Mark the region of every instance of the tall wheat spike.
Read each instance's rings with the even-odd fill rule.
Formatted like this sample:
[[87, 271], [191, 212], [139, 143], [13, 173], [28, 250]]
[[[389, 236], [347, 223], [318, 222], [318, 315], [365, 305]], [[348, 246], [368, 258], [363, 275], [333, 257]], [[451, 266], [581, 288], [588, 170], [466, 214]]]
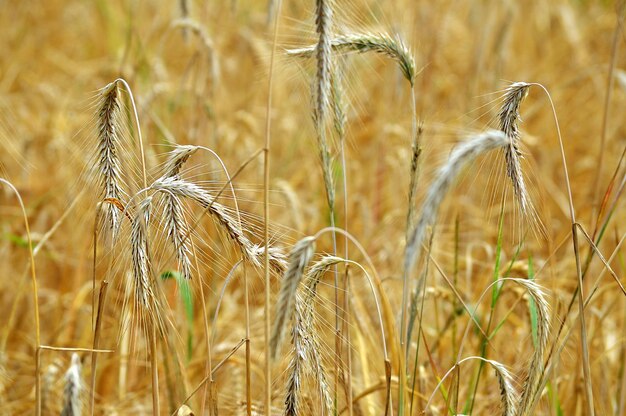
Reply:
[[[99, 180], [100, 190], [103, 199], [112, 199], [121, 200], [124, 193], [122, 187], [121, 167], [119, 154], [121, 150], [120, 135], [120, 100], [117, 82], [114, 81], [101, 89], [97, 113], [97, 134], [98, 140], [97, 157], [97, 172]], [[109, 223], [109, 227], [114, 235], [119, 226], [120, 212], [114, 205], [108, 204], [105, 218]]]

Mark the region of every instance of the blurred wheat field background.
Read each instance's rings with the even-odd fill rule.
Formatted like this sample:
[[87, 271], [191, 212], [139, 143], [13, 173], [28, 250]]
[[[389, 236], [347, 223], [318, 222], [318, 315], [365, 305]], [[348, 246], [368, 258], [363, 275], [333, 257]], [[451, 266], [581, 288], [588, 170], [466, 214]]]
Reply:
[[0, 257], [4, 278], [0, 280], [0, 414], [324, 415], [626, 415], [626, 293], [624, 289], [626, 213], [622, 194], [626, 183], [626, 132], [622, 117], [626, 102], [624, 2], [571, 0], [487, 1], [218, 1], [182, 0], [175, 2], [49, 0], [0, 3], [0, 186]]

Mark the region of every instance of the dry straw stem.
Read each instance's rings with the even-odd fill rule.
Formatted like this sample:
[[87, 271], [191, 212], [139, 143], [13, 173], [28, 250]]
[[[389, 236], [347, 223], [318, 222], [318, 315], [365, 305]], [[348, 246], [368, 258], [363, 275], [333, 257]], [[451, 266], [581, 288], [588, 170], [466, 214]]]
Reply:
[[65, 381], [63, 407], [61, 414], [61, 416], [81, 416], [81, 398], [80, 396], [83, 389], [83, 384], [81, 374], [82, 370], [81, 361], [79, 355], [73, 352], [71, 360], [71, 365], [65, 375]]
[[287, 269], [282, 279], [280, 291], [276, 307], [275, 317], [270, 340], [271, 358], [276, 359], [280, 344], [284, 336], [285, 328], [292, 315], [296, 295], [298, 286], [304, 274], [304, 270], [310, 261], [315, 251], [315, 238], [309, 236], [298, 241], [290, 252]]
[[513, 383], [513, 378], [511, 374], [504, 365], [496, 361], [477, 356], [471, 356], [460, 360], [451, 368], [446, 373], [441, 379], [433, 391], [423, 411], [423, 414], [427, 412], [431, 402], [437, 392], [447, 377], [460, 367], [460, 365], [467, 361], [474, 360], [482, 361], [490, 365], [495, 371], [496, 376], [498, 380], [501, 394], [502, 416], [518, 416], [518, 411], [517, 404], [519, 400]]
[[462, 168], [483, 153], [506, 146], [508, 141], [505, 135], [498, 131], [487, 131], [487, 132], [474, 136], [454, 148], [446, 164], [440, 168], [439, 172], [429, 189], [421, 211], [421, 216], [416, 226], [411, 232], [408, 240], [404, 263], [405, 270], [409, 274], [416, 261], [428, 227], [432, 226], [436, 219], [440, 205]]
[[514, 191], [514, 193], [523, 213], [528, 213], [531, 209], [531, 204], [526, 187], [521, 166], [521, 152], [519, 148], [520, 140], [519, 122], [521, 121], [519, 110], [522, 101], [527, 95], [531, 84], [524, 82], [517, 82], [510, 85], [505, 91], [502, 106], [498, 114], [499, 127], [507, 136], [509, 143], [504, 149], [507, 173], [511, 181]]
[[[416, 69], [414, 57], [401, 38], [382, 33], [350, 33], [337, 36], [330, 40], [330, 44], [335, 51], [340, 52], [354, 52], [361, 53], [372, 52], [382, 54], [388, 56], [397, 61], [404, 76], [413, 86], [415, 81], [416, 73]], [[311, 57], [316, 50], [316, 46], [308, 46], [303, 48], [291, 49], [286, 51], [288, 55], [300, 57]]]
[[[237, 218], [233, 217], [227, 208], [223, 205], [215, 201], [214, 197], [207, 191], [192, 183], [173, 177], [168, 178], [160, 178], [151, 185], [151, 189], [161, 192], [165, 192], [178, 197], [187, 198], [192, 200], [208, 210], [209, 212], [226, 231], [231, 240], [240, 248], [248, 261], [258, 268], [262, 268], [262, 264], [261, 259], [265, 252], [265, 248], [252, 243], [239, 226]], [[268, 249], [270, 260], [270, 264], [275, 273], [281, 274], [285, 270], [286, 264], [284, 256], [277, 248], [271, 247]]]

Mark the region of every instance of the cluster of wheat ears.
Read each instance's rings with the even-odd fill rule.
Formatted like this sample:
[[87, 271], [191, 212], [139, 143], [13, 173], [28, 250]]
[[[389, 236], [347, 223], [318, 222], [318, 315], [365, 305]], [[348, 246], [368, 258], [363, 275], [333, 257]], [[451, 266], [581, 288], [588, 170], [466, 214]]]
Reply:
[[[15, 193], [22, 208], [29, 252], [34, 314], [34, 395], [29, 397], [37, 415], [47, 412], [56, 373], [46, 370], [41, 356], [72, 352], [71, 363], [63, 379], [62, 416], [113, 412], [114, 406], [98, 394], [102, 372], [114, 371], [104, 357], [122, 354], [117, 370], [121, 384], [132, 366], [146, 358], [144, 377], [150, 377], [149, 393], [135, 395], [141, 410], [156, 415], [220, 414], [224, 395], [234, 401], [226, 407], [236, 414], [331, 415], [405, 415], [473, 413], [481, 368], [492, 367], [495, 377], [482, 380], [494, 394], [485, 396], [481, 409], [496, 409], [505, 416], [536, 414], [538, 404], [552, 394], [551, 375], [573, 330], [564, 324], [573, 309], [578, 312], [584, 415], [596, 415], [585, 310], [605, 273], [613, 276], [613, 289], [626, 293], [612, 265], [618, 249], [607, 259], [597, 247], [602, 234], [589, 234], [577, 220], [557, 111], [547, 88], [536, 82], [511, 82], [504, 89], [494, 125], [487, 130], [462, 137], [429, 181], [421, 174], [428, 123], [419, 119], [416, 102], [419, 75], [412, 49], [400, 36], [382, 31], [342, 31], [333, 19], [337, 1], [315, 0], [315, 44], [282, 50], [277, 47], [281, 1], [271, 2], [273, 38], [269, 64], [269, 88], [264, 145], [233, 171], [209, 146], [174, 144], [160, 165], [150, 166], [145, 155], [140, 116], [130, 83], [120, 77], [97, 91], [87, 179], [93, 225], [93, 256], [91, 268], [92, 346], [46, 346], [42, 340], [35, 256], [46, 237], [36, 245], [31, 239], [27, 213], [18, 190], [7, 179], [0, 182]], [[507, 269], [496, 255], [494, 277], [475, 304], [469, 305], [432, 255], [439, 211], [467, 167], [495, 152], [502, 163], [495, 167], [506, 179], [499, 218], [497, 252], [501, 249], [504, 218], [509, 215], [519, 218], [522, 238], [546, 232], [529, 190], [520, 124], [520, 106], [532, 90], [546, 99], [560, 153], [575, 268], [564, 271], [577, 281], [568, 306], [555, 318], [548, 291], [529, 274], [521, 278], [513, 272], [515, 257]], [[405, 107], [411, 121], [407, 166], [408, 201], [399, 254], [394, 260], [401, 275], [401, 293], [393, 296], [363, 243], [348, 230], [349, 208], [347, 147], [350, 100], [345, 84], [350, 75], [347, 63], [354, 54], [376, 54], [398, 67], [411, 103]], [[297, 240], [291, 248], [272, 235], [270, 212], [270, 174], [272, 106], [275, 61], [280, 54], [290, 66], [314, 64], [311, 86], [311, 115], [329, 225]], [[530, 320], [526, 337], [533, 339], [524, 369], [516, 373], [506, 361], [488, 357], [485, 352], [497, 330], [492, 314], [505, 286], [521, 288], [518, 299], [527, 302]], [[456, 315], [467, 314], [467, 324], [451, 368], [438, 367], [426, 338], [427, 296], [437, 296], [427, 277], [434, 267], [448, 283]], [[201, 317], [202, 341], [194, 344], [203, 359], [191, 385], [180, 356], [170, 360], [184, 331], [163, 286], [170, 276], [175, 280], [177, 293], [189, 303], [192, 296], [201, 303], [188, 313]], [[261, 156], [263, 160], [263, 230], [238, 205], [236, 178]], [[203, 233], [211, 226], [222, 236], [225, 249], [235, 251], [237, 260], [220, 276], [225, 282], [218, 297], [206, 279]], [[234, 345], [216, 345], [216, 324], [228, 285], [237, 285], [242, 294], [241, 321], [229, 325], [243, 331], [243, 339]], [[180, 2], [181, 17], [170, 28], [198, 36], [209, 58], [210, 77], [215, 85], [221, 75], [215, 45], [200, 23], [190, 17], [186, 0]], [[217, 185], [199, 179], [190, 163], [201, 152], [215, 160], [226, 180]], [[472, 361], [479, 369], [463, 407], [459, 391], [462, 365]], [[613, 200], [607, 198], [598, 217], [601, 231], [607, 227], [624, 185], [623, 181]], [[115, 342], [103, 343], [102, 332], [107, 313], [115, 313], [119, 322]], [[581, 290], [593, 257], [601, 260], [602, 268], [592, 290]], [[473, 308], [490, 295], [492, 304], [487, 326]], [[462, 342], [472, 333], [480, 339], [481, 350], [471, 354]], [[263, 281], [263, 295], [251, 299], [249, 286]], [[506, 191], [513, 195], [514, 210], [505, 210]], [[255, 332], [255, 320], [262, 323], [262, 336]], [[242, 352], [238, 368], [228, 366]], [[435, 377], [425, 382], [429, 365]], [[233, 374], [223, 382], [218, 378], [231, 370]], [[329, 250], [317, 251], [322, 239]], [[321, 316], [331, 316], [335, 322], [327, 323]], [[176, 272], [164, 270], [173, 262]], [[624, 412], [624, 399], [616, 405]], [[85, 378], [82, 366], [90, 364]], [[589, 253], [582, 258], [583, 245]], [[4, 364], [0, 362], [0, 383]]]

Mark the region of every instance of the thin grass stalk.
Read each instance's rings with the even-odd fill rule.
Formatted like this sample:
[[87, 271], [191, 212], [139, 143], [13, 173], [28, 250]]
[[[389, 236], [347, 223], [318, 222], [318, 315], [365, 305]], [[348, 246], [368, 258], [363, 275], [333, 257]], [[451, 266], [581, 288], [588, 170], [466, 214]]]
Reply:
[[584, 312], [583, 295], [583, 276], [579, 248], [578, 231], [571, 189], [562, 137], [556, 112], [552, 98], [546, 88], [542, 85], [537, 83], [532, 83], [544, 91], [550, 103], [554, 119], [557, 132], [562, 162], [568, 197], [568, 202], [572, 227], [573, 250], [575, 255], [579, 294], [578, 299], [580, 322], [581, 339], [580, 339], [583, 358], [583, 372], [585, 384], [585, 395], [587, 407], [587, 415], [594, 416], [595, 412], [593, 401], [593, 393], [591, 383], [591, 373]]
[[[274, 21], [274, 29], [268, 79], [268, 93], [266, 106], [265, 145], [263, 150], [264, 156], [263, 171], [264, 169], [263, 182], [263, 201], [264, 223], [263, 229], [265, 250], [264, 255], [264, 315], [265, 320], [264, 324], [265, 358], [265, 396], [264, 401], [265, 407], [264, 412], [266, 416], [271, 416], [271, 387], [272, 383], [271, 376], [270, 335], [270, 324], [271, 320], [270, 301], [271, 290], [270, 281], [270, 265], [269, 244], [269, 222], [270, 218], [269, 207], [270, 156], [271, 138], [272, 91], [273, 89], [273, 78], [279, 23], [282, 5], [282, 0], [276, 0], [276, 15]], [[250, 416], [249, 406], [248, 408], [248, 416]]]
[[35, 397], [36, 407], [35, 412], [37, 416], [41, 416], [41, 389], [40, 360], [39, 352], [41, 344], [40, 331], [40, 321], [38, 297], [38, 288], [34, 257], [33, 246], [28, 219], [23, 201], [20, 194], [13, 184], [1, 177], [0, 182], [4, 184], [12, 190], [18, 200], [22, 212], [28, 243], [31, 278], [33, 294], [34, 313], [35, 321], [35, 354], [36, 374]]
[[[408, 205], [405, 234], [406, 232], [405, 242], [406, 246], [405, 250], [408, 249], [408, 243], [411, 231], [414, 226], [416, 213], [415, 209], [419, 176], [419, 160], [421, 153], [421, 138], [423, 131], [422, 126], [417, 127], [416, 101], [414, 87], [411, 83], [412, 131], [412, 146], [409, 182]], [[410, 289], [409, 275], [408, 270], [403, 270], [403, 284], [400, 327], [400, 344], [403, 349], [406, 342], [405, 355], [405, 362], [408, 366], [408, 360], [410, 345], [410, 340], [405, 340], [409, 331], [408, 327], [407, 316], [408, 301]], [[399, 406], [400, 414], [402, 414], [404, 405], [404, 386], [400, 386], [399, 391]], [[407, 373], [408, 367], [401, 370]]]
[[90, 405], [91, 415], [93, 415], [95, 410], [95, 397], [96, 383], [97, 361], [98, 356], [95, 350], [99, 349], [101, 323], [103, 318], [104, 308], [108, 286], [108, 280], [103, 280], [101, 284], [98, 299], [98, 307], [94, 329], [94, 334], [93, 347], [94, 351], [91, 356], [91, 380]]
[[601, 132], [600, 139], [600, 148], [593, 188], [591, 219], [592, 229], [595, 228], [596, 215], [598, 200], [600, 189], [600, 184], [603, 168], [606, 138], [607, 134], [610, 105], [614, 81], [614, 73], [617, 57], [620, 34], [622, 31], [622, 22], [626, 8], [626, 2], [619, 0], [617, 8], [616, 23], [613, 35], [611, 50], [611, 57], [607, 79], [603, 111]]
[[[496, 246], [495, 262], [493, 274], [493, 282], [497, 281], [500, 276], [501, 258], [504, 223], [504, 216], [506, 201], [506, 190], [502, 196], [501, 200], [498, 224], [498, 232]], [[472, 384], [472, 393], [465, 405], [467, 412], [471, 414], [473, 410], [484, 363], [480, 361], [475, 378]], [[497, 286], [493, 285], [492, 294], [487, 324], [486, 333], [490, 334], [491, 329], [495, 313], [496, 304], [500, 294], [500, 290]], [[481, 342], [480, 353], [481, 357], [486, 358], [487, 350], [487, 346], [489, 339], [488, 335], [484, 335]]]
[[[332, 83], [334, 122], [335, 128], [340, 144], [340, 155], [342, 171], [342, 191], [344, 210], [344, 229], [349, 233], [348, 222], [348, 197], [347, 168], [345, 151], [346, 131], [347, 118], [346, 115], [343, 90], [342, 75], [343, 66], [340, 61], [337, 71], [333, 74]], [[343, 304], [344, 324], [343, 331], [345, 338], [347, 359], [346, 366], [347, 377], [344, 384], [346, 391], [346, 399], [348, 411], [348, 416], [353, 416], [353, 393], [351, 376], [352, 372], [352, 356], [350, 330], [349, 321], [350, 323], [349, 288], [349, 267], [346, 265], [343, 284]], [[349, 260], [349, 247], [348, 240], [344, 238], [344, 258]]]

